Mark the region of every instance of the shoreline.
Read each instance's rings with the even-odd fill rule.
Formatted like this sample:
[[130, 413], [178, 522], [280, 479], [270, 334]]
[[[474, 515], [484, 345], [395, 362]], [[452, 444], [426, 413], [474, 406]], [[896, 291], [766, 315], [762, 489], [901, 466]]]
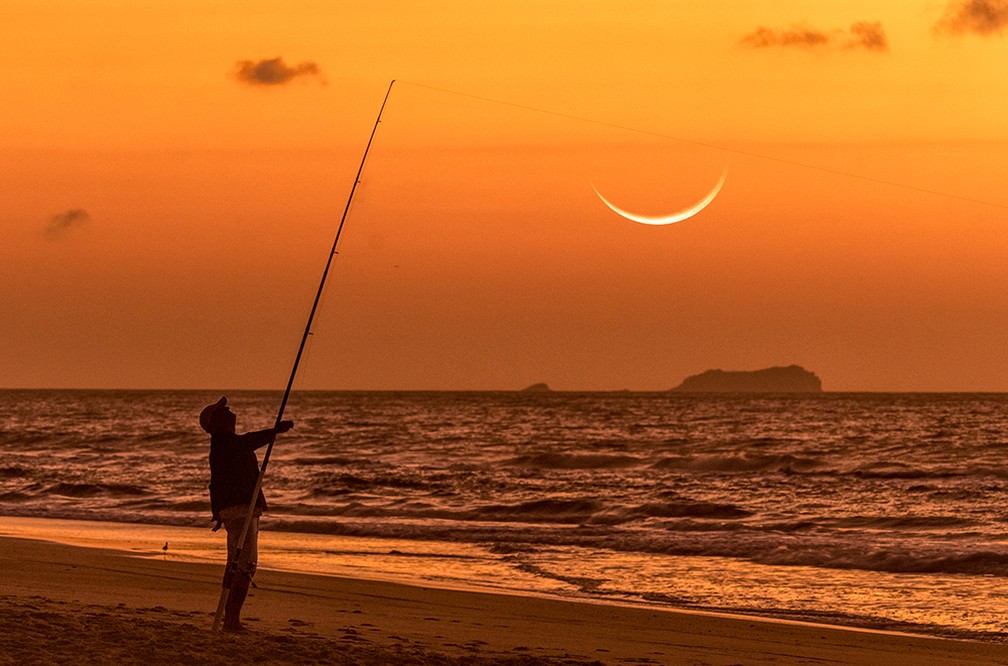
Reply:
[[[954, 629], [948, 626], [901, 622], [893, 619], [824, 612], [815, 613], [780, 609], [691, 605], [617, 594], [585, 593], [575, 583], [559, 577], [548, 577], [516, 571], [511, 564], [491, 558], [483, 544], [337, 535], [309, 532], [288, 532], [269, 529], [259, 545], [259, 570], [341, 578], [465, 592], [485, 593], [626, 608], [743, 619], [919, 637], [1006, 644], [1008, 632]], [[140, 558], [209, 564], [224, 569], [224, 531], [213, 533], [207, 528], [155, 523], [115, 522], [66, 518], [0, 516], [0, 538], [10, 537], [112, 551]]]
[[[244, 636], [211, 637], [209, 629], [220, 588], [221, 563], [166, 559], [103, 547], [88, 547], [0, 535], [0, 615], [9, 626], [0, 629], [0, 665], [8, 654], [21, 661], [59, 663], [72, 657], [95, 663], [141, 663], [144, 647], [154, 645], [161, 663], [228, 663], [229, 651], [218, 653], [220, 645], [241, 645], [275, 663], [388, 663], [509, 663], [536, 664], [623, 663], [796, 664], [827, 660], [848, 664], [1008, 664], [1003, 644], [967, 641], [742, 616], [570, 601], [534, 596], [451, 589], [340, 576], [300, 573], [264, 568], [258, 574], [243, 615], [252, 631]], [[123, 645], [134, 645], [130, 654], [120, 652]]]

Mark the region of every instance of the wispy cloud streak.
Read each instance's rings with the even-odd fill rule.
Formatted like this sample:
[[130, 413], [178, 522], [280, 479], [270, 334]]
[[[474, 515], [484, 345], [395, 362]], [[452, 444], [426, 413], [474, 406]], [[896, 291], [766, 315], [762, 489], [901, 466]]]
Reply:
[[880, 22], [859, 21], [852, 24], [849, 30], [838, 29], [826, 31], [804, 26], [796, 26], [786, 29], [774, 29], [761, 26], [740, 40], [741, 45], [751, 48], [784, 47], [794, 47], [811, 49], [835, 46], [847, 49], [861, 49], [877, 52], [887, 52], [889, 47], [883, 26]]
[[45, 227], [45, 235], [52, 239], [59, 238], [66, 234], [70, 229], [87, 224], [91, 219], [86, 210], [79, 209], [71, 209], [54, 215], [49, 218]]
[[822, 31], [797, 26], [787, 30], [775, 30], [761, 26], [752, 33], [743, 37], [740, 41], [742, 45], [754, 48], [762, 48], [774, 46], [789, 46], [812, 47], [825, 45], [829, 40], [829, 36]]
[[845, 46], [847, 48], [863, 48], [870, 51], [887, 52], [889, 49], [888, 41], [883, 27], [881, 22], [872, 22], [860, 21], [852, 24], [849, 31], [849, 38]]

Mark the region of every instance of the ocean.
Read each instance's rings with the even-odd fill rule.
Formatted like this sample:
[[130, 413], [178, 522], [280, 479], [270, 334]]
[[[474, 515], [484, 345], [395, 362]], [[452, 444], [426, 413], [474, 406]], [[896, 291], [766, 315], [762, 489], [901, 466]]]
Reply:
[[[285, 413], [297, 426], [277, 439], [264, 486], [271, 510], [262, 520], [260, 566], [584, 600], [730, 613], [999, 641], [1008, 639], [1008, 394], [904, 394], [694, 395], [673, 393], [379, 392], [294, 392]], [[221, 394], [202, 391], [0, 390], [0, 515], [140, 525], [172, 536], [171, 556], [223, 560], [223, 533], [209, 533], [208, 437], [197, 425], [198, 411]], [[271, 426], [281, 397], [277, 392], [236, 391], [227, 393], [241, 432]]]

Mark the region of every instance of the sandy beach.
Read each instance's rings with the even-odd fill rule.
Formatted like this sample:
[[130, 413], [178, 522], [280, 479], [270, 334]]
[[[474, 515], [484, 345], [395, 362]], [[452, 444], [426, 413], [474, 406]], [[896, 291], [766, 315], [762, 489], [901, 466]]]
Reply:
[[910, 636], [754, 619], [571, 602], [537, 598], [419, 587], [393, 583], [262, 570], [246, 605], [245, 620], [251, 631], [241, 635], [212, 635], [209, 629], [219, 590], [220, 565], [136, 556], [127, 552], [8, 537], [0, 537], [0, 664], [116, 663], [192, 663], [485, 664], [823, 664], [1008, 664], [1005, 645]]

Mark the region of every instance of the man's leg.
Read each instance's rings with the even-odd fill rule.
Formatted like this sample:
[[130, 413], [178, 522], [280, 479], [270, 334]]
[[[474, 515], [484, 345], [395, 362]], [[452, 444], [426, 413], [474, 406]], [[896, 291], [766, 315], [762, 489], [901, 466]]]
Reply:
[[246, 572], [239, 569], [235, 573], [232, 578], [227, 601], [225, 607], [225, 613], [223, 625], [223, 631], [240, 631], [244, 628], [240, 621], [240, 615], [241, 609], [247, 596], [251, 581]]
[[[225, 606], [225, 615], [223, 627], [225, 631], [240, 631], [242, 627], [240, 620], [240, 612], [248, 594], [249, 588], [257, 566], [257, 541], [259, 516], [253, 516], [237, 567], [234, 568], [230, 584], [227, 602]], [[225, 526], [228, 532], [229, 571], [235, 549], [243, 525], [243, 521], [235, 521], [229, 526], [226, 521]]]

